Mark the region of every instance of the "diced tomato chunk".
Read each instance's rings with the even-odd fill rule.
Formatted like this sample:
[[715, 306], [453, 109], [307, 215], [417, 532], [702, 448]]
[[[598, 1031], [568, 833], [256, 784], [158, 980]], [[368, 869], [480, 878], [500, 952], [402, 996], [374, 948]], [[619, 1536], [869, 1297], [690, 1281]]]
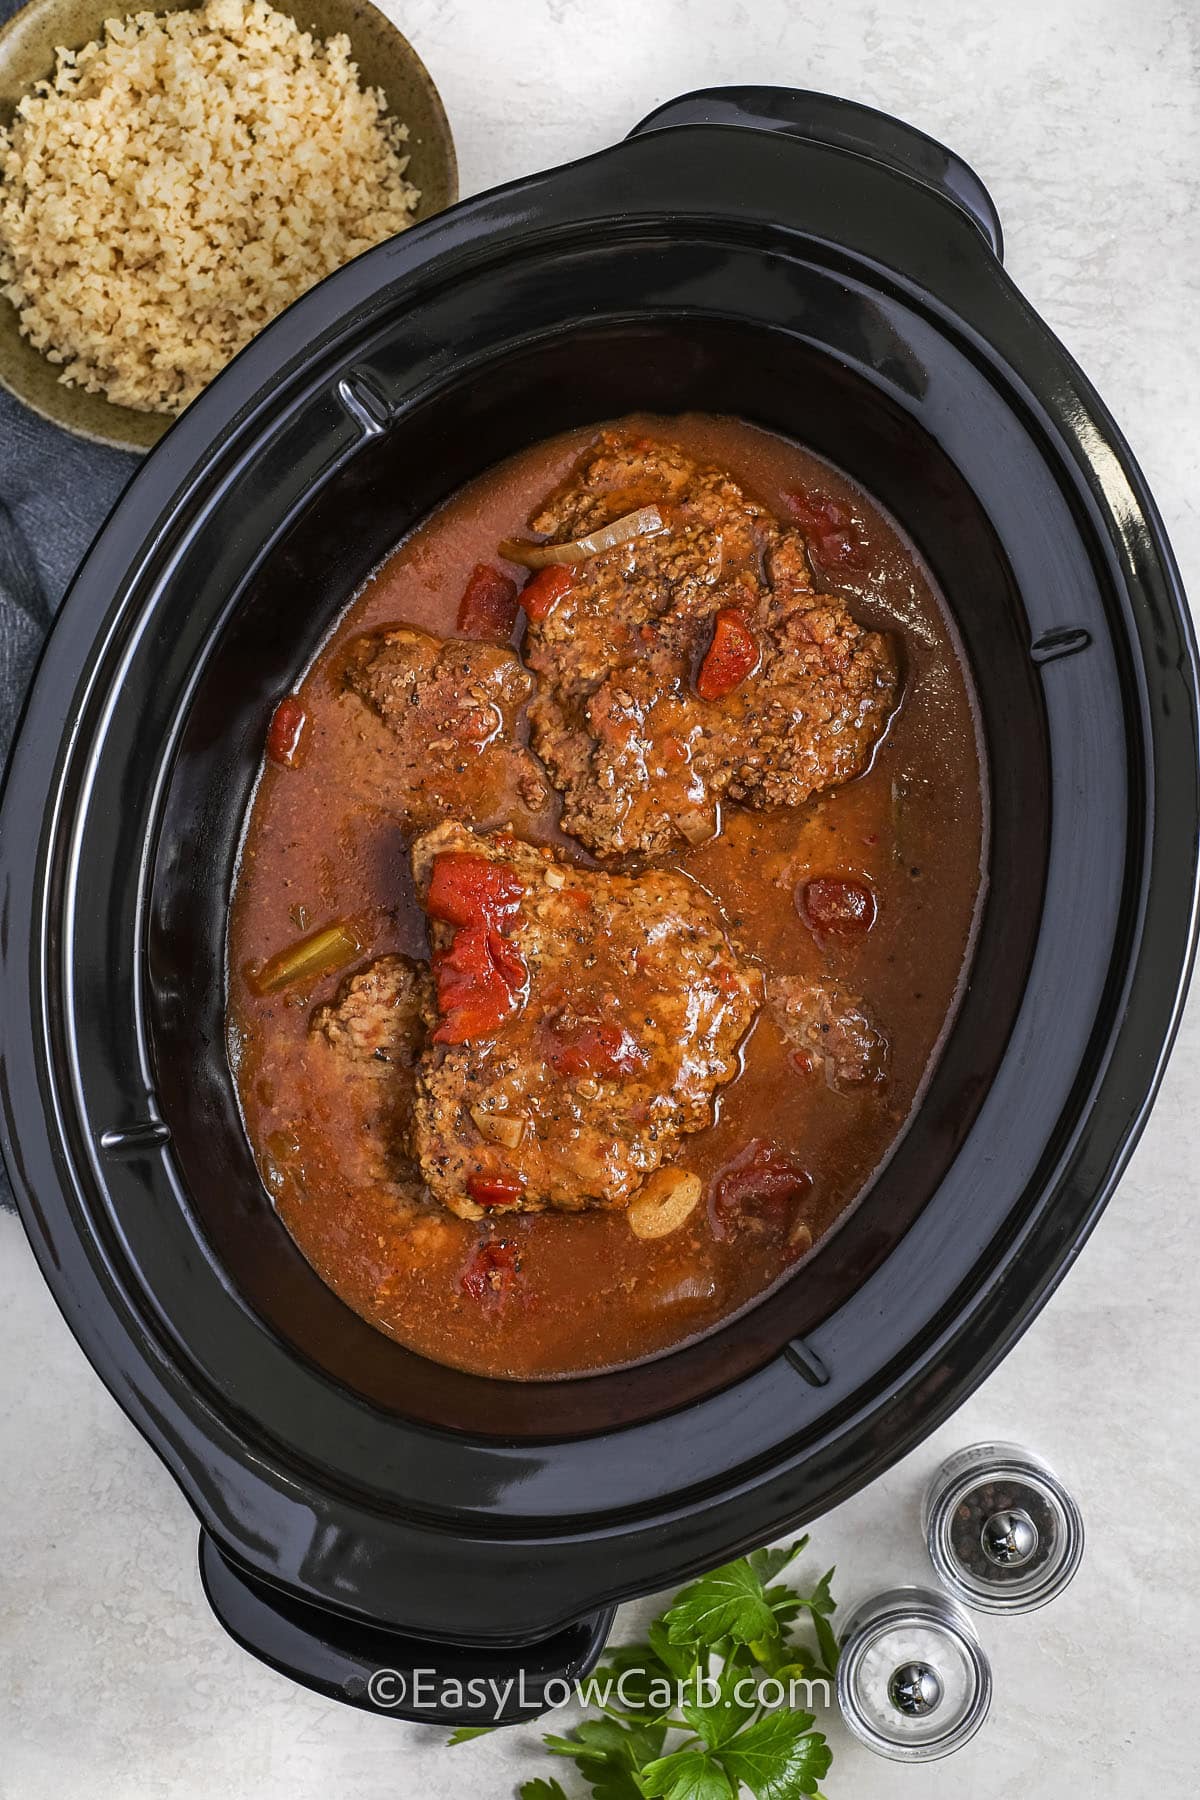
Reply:
[[275, 708], [267, 733], [266, 753], [270, 760], [281, 766], [291, 768], [298, 765], [303, 739], [307, 724], [307, 716], [299, 697], [293, 694], [284, 697]]
[[492, 961], [509, 987], [515, 991], [524, 990], [528, 977], [528, 972], [520, 952], [514, 944], [494, 931], [489, 937], [488, 950]]
[[718, 1236], [729, 1237], [746, 1228], [781, 1233], [792, 1227], [797, 1208], [812, 1186], [811, 1176], [792, 1156], [764, 1139], [754, 1138], [715, 1181], [711, 1198], [711, 1211]]
[[852, 517], [847, 509], [817, 491], [794, 490], [786, 496], [789, 509], [806, 538], [810, 552], [824, 568], [834, 571], [838, 569], [860, 570], [866, 567], [866, 554]]
[[798, 893], [797, 902], [801, 915], [815, 933], [848, 936], [865, 935], [874, 925], [877, 914], [877, 903], [873, 889], [866, 883], [853, 879], [830, 876], [818, 876], [807, 881]]
[[555, 1021], [550, 1032], [546, 1059], [556, 1073], [569, 1077], [592, 1075], [608, 1077], [632, 1074], [645, 1067], [649, 1057], [628, 1032], [620, 1026], [590, 1021], [568, 1021]]
[[563, 597], [568, 593], [574, 584], [574, 571], [569, 565], [551, 564], [535, 573], [520, 593], [520, 604], [530, 618], [539, 621], [544, 620]]
[[464, 852], [443, 852], [434, 858], [425, 908], [433, 918], [457, 926], [485, 923], [500, 928], [511, 922], [519, 909], [524, 887], [512, 870], [485, 857]]
[[457, 630], [465, 636], [502, 641], [510, 636], [515, 625], [518, 608], [518, 590], [516, 582], [491, 565], [479, 563], [475, 566], [469, 578], [458, 609]]
[[437, 948], [432, 959], [440, 1021], [432, 1036], [435, 1042], [454, 1044], [493, 1035], [524, 1005], [528, 975], [521, 953], [505, 936], [518, 912], [524, 890], [519, 878], [508, 868], [467, 852], [445, 852], [434, 858], [426, 902], [430, 916], [455, 928], [451, 944]]
[[520, 1180], [496, 1174], [475, 1173], [468, 1177], [467, 1186], [469, 1197], [479, 1205], [486, 1208], [504, 1208], [516, 1205], [524, 1192], [524, 1185]]
[[743, 616], [736, 609], [721, 609], [715, 616], [713, 637], [697, 675], [696, 690], [701, 698], [710, 701], [721, 699], [736, 689], [758, 666], [761, 654], [757, 640]]
[[516, 1246], [506, 1241], [488, 1241], [477, 1247], [466, 1264], [460, 1277], [460, 1287], [471, 1299], [481, 1302], [496, 1302], [505, 1299], [517, 1285], [520, 1271], [520, 1262]]
[[524, 1004], [527, 971], [518, 950], [491, 927], [482, 923], [457, 927], [451, 945], [435, 951], [432, 961], [440, 1020], [433, 1034], [434, 1042], [456, 1044], [495, 1034]]

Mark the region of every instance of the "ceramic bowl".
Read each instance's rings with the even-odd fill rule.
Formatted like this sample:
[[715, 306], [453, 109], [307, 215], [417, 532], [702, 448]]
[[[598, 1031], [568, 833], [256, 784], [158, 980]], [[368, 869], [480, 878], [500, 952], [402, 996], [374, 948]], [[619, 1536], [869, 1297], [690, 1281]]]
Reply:
[[[279, 5], [323, 39], [342, 32], [348, 35], [363, 84], [383, 89], [391, 113], [408, 124], [411, 159], [408, 174], [422, 194], [415, 219], [422, 220], [452, 204], [457, 199], [457, 166], [452, 136], [438, 91], [420, 58], [402, 34], [369, 0], [306, 0], [301, 12]], [[78, 435], [122, 449], [144, 451], [156, 443], [173, 421], [170, 414], [134, 410], [60, 381], [60, 370], [20, 334], [15, 306], [0, 295], [0, 383], [38, 413]], [[10, 124], [19, 100], [36, 81], [53, 75], [57, 46], [81, 48], [101, 35], [105, 20], [140, 10], [119, 0], [31, 0], [0, 31], [0, 123]], [[185, 9], [185, 0], [146, 0], [159, 13]]]

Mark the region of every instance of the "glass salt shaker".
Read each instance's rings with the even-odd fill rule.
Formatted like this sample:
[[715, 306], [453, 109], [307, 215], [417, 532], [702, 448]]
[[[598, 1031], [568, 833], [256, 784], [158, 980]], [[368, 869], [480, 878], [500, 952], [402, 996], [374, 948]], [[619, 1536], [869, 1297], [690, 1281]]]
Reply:
[[837, 1669], [837, 1698], [847, 1726], [870, 1749], [893, 1760], [914, 1763], [936, 1760], [961, 1747], [975, 1734], [988, 1714], [992, 1688], [990, 1665], [967, 1615], [948, 1595], [917, 1587], [899, 1587], [879, 1594], [857, 1606], [847, 1622]]
[[1063, 1591], [1074, 1575], [1082, 1555], [1084, 1538], [1082, 1519], [1074, 1500], [1045, 1463], [1017, 1445], [996, 1442], [974, 1445], [951, 1456], [938, 1470], [925, 1497], [924, 1522], [928, 1551], [938, 1579], [957, 1598], [972, 1608], [995, 1613], [1022, 1613], [1040, 1608]]

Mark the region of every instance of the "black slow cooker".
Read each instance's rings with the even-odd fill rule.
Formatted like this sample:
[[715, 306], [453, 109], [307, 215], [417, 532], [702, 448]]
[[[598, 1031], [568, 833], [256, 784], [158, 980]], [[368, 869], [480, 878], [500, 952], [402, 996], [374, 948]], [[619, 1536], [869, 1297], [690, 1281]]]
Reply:
[[[1002, 271], [999, 222], [981, 183], [955, 156], [893, 119], [818, 95], [764, 89], [697, 94], [666, 107], [610, 151], [467, 202], [366, 255], [312, 291], [261, 336], [189, 410], [133, 479], [81, 568], [41, 665], [9, 776], [0, 830], [0, 1011], [5, 1149], [25, 1223], [48, 1283], [97, 1372], [179, 1481], [201, 1520], [201, 1570], [217, 1616], [252, 1651], [318, 1691], [402, 1716], [512, 1718], [539, 1708], [547, 1679], [591, 1666], [620, 1599], [662, 1587], [813, 1517], [878, 1474], [940, 1422], [1003, 1355], [1081, 1248], [1145, 1118], [1176, 1023], [1193, 941], [1198, 805], [1196, 653], [1170, 548], [1137, 466], [1096, 394]], [[354, 590], [407, 528], [495, 460], [547, 434], [636, 409], [726, 411], [793, 436], [854, 474], [906, 527], [951, 600], [978, 686], [991, 776], [990, 884], [967, 994], [918, 1117], [874, 1189], [791, 1283], [703, 1342], [618, 1374], [534, 1385], [489, 1381], [426, 1362], [358, 1320], [313, 1275], [270, 1208], [242, 1134], [223, 1045], [224, 928], [240, 828], [270, 713]], [[404, 1700], [368, 1678], [377, 1669], [526, 1678], [503, 1703]]]

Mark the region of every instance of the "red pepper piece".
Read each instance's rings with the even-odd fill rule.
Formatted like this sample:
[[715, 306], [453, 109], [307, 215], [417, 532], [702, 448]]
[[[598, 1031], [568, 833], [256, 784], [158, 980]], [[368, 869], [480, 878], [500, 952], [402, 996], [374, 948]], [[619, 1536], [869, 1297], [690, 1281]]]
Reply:
[[540, 622], [545, 619], [562, 598], [570, 591], [574, 583], [574, 571], [571, 566], [563, 564], [551, 564], [538, 571], [527, 583], [520, 595], [520, 603], [529, 618]]
[[756, 638], [741, 614], [733, 609], [721, 609], [715, 616], [713, 637], [699, 670], [696, 681], [696, 689], [701, 698], [710, 701], [721, 699], [730, 693], [758, 667], [761, 654]]
[[279, 702], [273, 713], [266, 739], [266, 755], [277, 765], [290, 768], [298, 765], [303, 739], [307, 724], [307, 716], [298, 695], [287, 695]]
[[515, 1206], [520, 1200], [524, 1192], [524, 1184], [519, 1180], [502, 1175], [477, 1173], [468, 1177], [467, 1186], [469, 1197], [483, 1208], [504, 1208]]
[[813, 877], [804, 884], [797, 897], [800, 914], [817, 935], [859, 936], [870, 931], [877, 917], [877, 903], [873, 888], [857, 880], [831, 876]]
[[649, 1057], [628, 1032], [619, 1026], [589, 1021], [572, 1024], [564, 1023], [552, 1026], [546, 1060], [557, 1074], [569, 1077], [592, 1075], [609, 1077], [632, 1074], [645, 1067]]
[[851, 515], [844, 507], [817, 491], [794, 490], [786, 496], [789, 510], [804, 534], [811, 553], [822, 566], [831, 570], [841, 569], [860, 570], [866, 568], [866, 555]]
[[515, 1245], [504, 1241], [491, 1241], [477, 1247], [465, 1266], [460, 1277], [460, 1287], [467, 1296], [479, 1302], [495, 1302], [504, 1300], [516, 1286], [521, 1268]]
[[501, 641], [508, 639], [515, 625], [518, 608], [518, 591], [516, 582], [491, 565], [479, 563], [475, 566], [468, 580], [458, 609], [457, 630], [468, 637]]
[[521, 881], [511, 870], [482, 856], [464, 852], [442, 852], [434, 858], [425, 909], [432, 917], [457, 927], [486, 923], [502, 930], [516, 916], [524, 890]]

